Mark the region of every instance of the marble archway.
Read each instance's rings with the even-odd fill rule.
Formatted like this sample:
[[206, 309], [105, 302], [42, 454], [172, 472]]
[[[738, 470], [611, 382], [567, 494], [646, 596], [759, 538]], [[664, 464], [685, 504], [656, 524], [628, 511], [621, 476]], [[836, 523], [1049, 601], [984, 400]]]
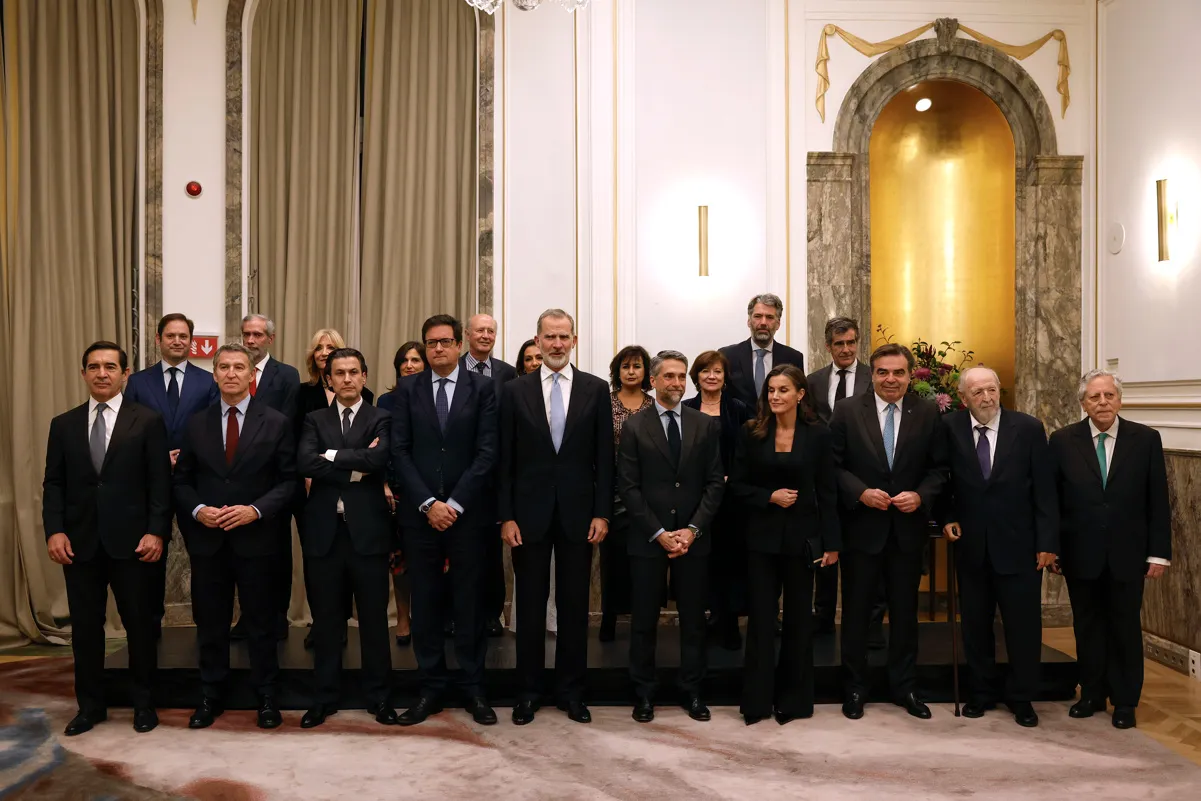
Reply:
[[809, 353], [822, 354], [824, 321], [839, 313], [859, 319], [865, 339], [873, 329], [871, 309], [871, 256], [868, 143], [877, 115], [897, 93], [924, 79], [960, 80], [990, 96], [1004, 114], [1014, 134], [1016, 164], [1015, 375], [1014, 406], [1042, 419], [1050, 431], [1075, 420], [1079, 414], [1074, 392], [1081, 370], [1082, 156], [1059, 156], [1052, 114], [1043, 95], [1026, 70], [995, 48], [962, 38], [942, 35], [913, 42], [881, 56], [858, 77], [843, 101], [836, 120], [832, 152], [807, 153], [807, 280]]

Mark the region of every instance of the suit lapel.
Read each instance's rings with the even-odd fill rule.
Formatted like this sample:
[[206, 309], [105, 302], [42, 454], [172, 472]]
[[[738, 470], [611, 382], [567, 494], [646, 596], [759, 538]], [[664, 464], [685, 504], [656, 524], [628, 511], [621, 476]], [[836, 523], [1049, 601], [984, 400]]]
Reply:
[[222, 430], [223, 422], [222, 408], [220, 401], [210, 406], [206, 413], [203, 444], [212, 449], [210, 462], [222, 476], [227, 475], [231, 466], [226, 462], [224, 450], [222, 446], [223, 440], [223, 434]]
[[262, 382], [256, 385], [256, 396], [266, 391], [271, 387], [278, 369], [274, 357], [268, 358], [262, 372]]
[[[651, 406], [652, 412], [647, 415], [647, 419], [644, 424], [648, 426], [650, 438], [670, 466], [672, 461], [670, 449], [657, 406]], [[642, 412], [637, 412], [634, 417], [644, 414]]]
[[239, 436], [238, 445], [231, 469], [238, 467], [249, 447], [261, 429], [263, 410], [263, 406], [252, 403], [248, 407]]
[[[953, 427], [953, 434], [958, 444], [967, 455], [967, 461], [975, 465], [975, 472], [983, 481], [983, 476], [976, 453], [973, 434], [973, 419], [969, 413], [963, 412], [962, 423]], [[992, 470], [995, 472], [995, 463]]]
[[995, 479], [999, 472], [1005, 465], [1006, 458], [1012, 450], [1017, 433], [1012, 413], [1008, 414], [1002, 409], [1000, 419], [998, 423], [997, 441], [995, 446], [989, 482]]
[[856, 368], [856, 374], [854, 392], [855, 395], [870, 394], [872, 382], [871, 379], [871, 368], [859, 361]]
[[580, 387], [581, 372], [573, 364], [571, 374], [571, 395], [565, 421], [563, 439], [564, 443], [568, 440], [576, 424], [584, 413], [583, 407], [587, 404], [589, 399], [585, 397]]
[[[896, 432], [896, 440], [893, 463], [894, 467], [899, 464], [901, 459], [908, 451], [908, 444], [914, 434], [914, 429], [917, 424], [919, 415], [914, 411], [918, 404], [915, 398], [908, 395], [903, 402], [897, 420], [900, 429]], [[881, 434], [881, 444], [883, 447], [883, 438]]]
[[72, 446], [77, 449], [79, 456], [95, 474], [95, 469], [91, 459], [90, 446], [90, 436], [91, 432], [89, 402], [85, 402], [82, 406], [75, 408], [76, 416], [73, 420], [70, 427], [75, 432], [70, 438]]
[[[1138, 435], [1132, 426], [1127, 423], [1122, 436], [1113, 440], [1113, 449], [1106, 481], [1106, 486], [1111, 485], [1118, 468], [1127, 463], [1132, 450], [1137, 444]], [[1095, 452], [1094, 447], [1094, 460], [1096, 463]], [[1098, 473], [1100, 468], [1098, 463]]]
[[1092, 439], [1088, 418], [1077, 424], [1076, 434], [1074, 438], [1084, 460], [1089, 466], [1099, 485], [1101, 482], [1101, 475], [1099, 462], [1096, 455], [1096, 451]]
[[[687, 463], [702, 430], [702, 426], [707, 425], [708, 417], [698, 411], [696, 414], [687, 415], [689, 419], [683, 430], [680, 462], [681, 466]], [[678, 405], [677, 409], [681, 425], [683, 425], [686, 414], [684, 405]]]
[[415, 379], [417, 383], [414, 391], [416, 394], [415, 405], [429, 419], [431, 428], [441, 437], [441, 428], [438, 423], [433, 388], [434, 374], [428, 370], [423, 372]]
[[105, 453], [105, 457], [102, 467], [101, 474], [111, 461], [113, 452], [118, 448], [129, 434], [136, 412], [130, 407], [129, 402], [123, 400], [114, 425]]
[[[471, 397], [475, 391], [472, 378], [466, 368], [461, 368], [458, 380], [455, 386], [453, 397], [448, 411], [447, 426], [449, 428], [451, 421], [455, 419], [458, 414], [471, 403]], [[487, 378], [483, 380], [492, 380]]]
[[545, 435], [546, 441], [553, 448], [553, 441], [550, 432], [546, 403], [542, 391], [541, 367], [537, 372], [527, 374], [535, 377], [531, 380], [527, 380], [522, 388], [525, 402], [537, 428]]
[[[860, 414], [869, 441], [873, 444], [879, 461], [885, 470], [889, 470], [882, 434], [877, 414], [874, 394], [869, 393], [863, 397], [863, 401], [860, 405]], [[896, 454], [894, 450], [894, 464], [895, 462]]]

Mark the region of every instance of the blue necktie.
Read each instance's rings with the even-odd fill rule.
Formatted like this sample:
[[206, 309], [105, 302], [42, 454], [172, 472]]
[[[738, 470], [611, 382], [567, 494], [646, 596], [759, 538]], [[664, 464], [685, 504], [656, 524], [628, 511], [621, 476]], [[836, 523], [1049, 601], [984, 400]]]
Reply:
[[170, 375], [169, 383], [167, 389], [167, 397], [169, 409], [173, 416], [178, 408], [180, 397], [180, 390], [178, 380], [179, 368], [175, 367], [170, 367], [168, 371]]
[[563, 398], [559, 382], [560, 378], [560, 373], [552, 373], [552, 386], [550, 394], [550, 431], [554, 448], [557, 454], [562, 443], [565, 427], [565, 412]]
[[883, 433], [883, 437], [887, 462], [889, 469], [893, 466], [895, 450], [895, 417], [896, 405], [890, 402], [886, 407], [886, 415]]
[[983, 477], [986, 481], [990, 478], [991, 470], [991, 460], [988, 436], [988, 430], [987, 426], [975, 426], [979, 436], [976, 448], [978, 459]]
[[445, 430], [446, 423], [449, 411], [449, 405], [446, 385], [449, 380], [448, 378], [440, 378], [438, 381], [439, 386], [436, 397], [435, 408], [441, 432]]
[[761, 395], [763, 385], [765, 381], [765, 357], [767, 353], [766, 349], [760, 348], [756, 352], [756, 361], [754, 367], [754, 373], [753, 377], [755, 389], [756, 399]]

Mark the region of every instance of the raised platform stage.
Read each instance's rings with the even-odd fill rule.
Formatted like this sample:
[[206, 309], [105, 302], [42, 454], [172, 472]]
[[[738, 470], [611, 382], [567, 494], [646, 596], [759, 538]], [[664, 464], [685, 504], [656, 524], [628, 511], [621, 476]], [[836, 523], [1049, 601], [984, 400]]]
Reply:
[[[190, 708], [200, 703], [198, 660], [194, 627], [165, 628], [159, 651], [159, 676], [156, 703], [160, 708]], [[619, 624], [615, 642], [599, 643], [595, 629], [590, 629], [588, 703], [596, 705], [623, 705], [633, 702], [628, 670], [629, 625]], [[943, 622], [921, 623], [918, 673], [924, 697], [931, 702], [952, 701], [951, 641], [949, 624]], [[312, 681], [312, 653], [302, 646], [307, 629], [291, 628], [288, 640], [280, 644], [281, 675], [278, 701], [284, 709], [305, 709], [310, 706]], [[515, 635], [507, 631], [504, 637], [489, 640], [487, 685], [490, 700], [497, 706], [512, 706], [517, 692]], [[709, 670], [704, 697], [712, 705], [737, 705], [741, 694], [743, 654], [712, 645], [709, 650]], [[815, 638], [816, 694], [819, 703], [836, 703], [842, 700], [842, 673], [837, 633]], [[1042, 651], [1043, 670], [1040, 700], [1068, 700], [1075, 696], [1078, 672], [1075, 659], [1044, 644]], [[254, 708], [257, 700], [249, 683], [248, 651], [244, 643], [234, 643], [231, 655], [231, 677], [225, 700], [228, 708]], [[412, 648], [400, 649], [393, 643], [393, 703], [402, 708], [414, 701], [420, 686]], [[657, 659], [661, 684], [660, 703], [672, 703], [678, 662], [678, 627], [662, 626], [659, 633]], [[351, 625], [344, 663], [341, 708], [364, 706], [358, 680], [359, 659], [358, 628]], [[121, 649], [105, 659], [106, 691], [113, 706], [129, 706], [126, 678], [127, 650]], [[876, 650], [869, 656], [877, 677], [872, 701], [886, 701], [885, 650]], [[547, 636], [547, 667], [553, 666], [556, 638]], [[999, 625], [996, 637], [1004, 670], [1004, 642]], [[456, 667], [451, 644], [447, 639], [448, 665]], [[960, 687], [965, 687], [966, 668], [960, 664]], [[454, 706], [460, 699], [447, 697], [446, 702]]]

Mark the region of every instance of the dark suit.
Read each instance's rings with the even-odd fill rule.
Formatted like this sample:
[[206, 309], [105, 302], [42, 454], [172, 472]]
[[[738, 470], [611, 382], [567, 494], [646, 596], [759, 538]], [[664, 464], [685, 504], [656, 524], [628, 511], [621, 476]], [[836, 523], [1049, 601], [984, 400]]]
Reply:
[[[818, 621], [828, 630], [833, 630], [838, 600], [838, 581], [840, 566], [836, 564], [816, 570], [813, 610]], [[839, 380], [832, 363], [807, 375], [810, 400], [820, 420], [828, 426], [833, 412], [829, 399], [831, 381], [836, 385]], [[852, 391], [847, 397], [855, 397], [870, 393], [872, 389], [871, 371], [869, 365], [856, 361], [854, 369], [854, 380]], [[873, 613], [873, 621], [882, 620], [884, 608], [883, 597]]]
[[[402, 380], [397, 386], [391, 449], [392, 483], [403, 490], [396, 498], [408, 570], [412, 583], [412, 623], [414, 651], [422, 673], [422, 694], [437, 698], [446, 688], [450, 680], [445, 662], [443, 565], [448, 558], [456, 656], [460, 666], [459, 685], [468, 699], [484, 696], [484, 665], [487, 645], [480, 589], [487, 546], [484, 538], [495, 534], [496, 511], [492, 478], [497, 452], [497, 393], [492, 380], [459, 368], [444, 428], [440, 427], [435, 404], [435, 373], [429, 370]], [[419, 508], [429, 499], [445, 502], [453, 501], [464, 510], [445, 532], [434, 529]]]
[[[496, 621], [501, 617], [504, 608], [506, 589], [504, 562], [504, 545], [500, 535], [500, 528], [498, 523], [486, 537], [487, 551], [483, 571], [483, 582], [482, 599], [485, 621]], [[517, 377], [516, 370], [510, 365], [490, 355], [488, 362], [491, 370], [491, 377], [496, 383], [498, 399], [501, 386]], [[460, 360], [460, 369], [467, 369], [467, 353]]]
[[[706, 628], [705, 617], [708, 560], [712, 542], [711, 524], [721, 503], [725, 482], [720, 449], [721, 426], [719, 420], [679, 404], [676, 408], [681, 435], [679, 463], [672, 458], [658, 403], [630, 417], [623, 426], [618, 461], [618, 491], [627, 511], [629, 525], [627, 545], [631, 566], [631, 613], [630, 672], [638, 697], [652, 701], [656, 690], [655, 653], [661, 600], [666, 593], [669, 566], [679, 613], [680, 633], [680, 688], [688, 696], [698, 696], [706, 670]], [[670, 559], [654, 536], [659, 530], [674, 531], [693, 525], [700, 532], [685, 555]]]
[[[188, 423], [182, 450], [173, 476], [176, 514], [192, 563], [192, 598], [199, 645], [201, 679], [206, 697], [219, 698], [229, 670], [229, 622], [232, 616], [235, 585], [248, 632], [252, 679], [260, 696], [273, 696], [278, 672], [276, 641], [271, 630], [276, 610], [271, 593], [273, 566], [280, 558], [284, 540], [281, 532], [289, 526], [297, 495], [297, 476], [292, 421], [268, 406], [251, 401], [247, 408], [232, 465], [226, 461], [223, 431], [225, 424], [221, 402], [195, 414]], [[260, 513], [260, 518], [229, 532], [204, 526], [193, 517], [193, 510], [202, 505], [216, 507], [252, 504]]]
[[949, 484], [942, 500], [942, 523], [958, 521], [963, 537], [955, 546], [959, 583], [964, 647], [969, 669], [969, 693], [973, 701], [986, 705], [999, 699], [1000, 686], [995, 658], [994, 622], [998, 606], [1002, 616], [1010, 670], [1003, 698], [1010, 702], [1035, 700], [1039, 688], [1041, 653], [1041, 599], [1042, 571], [1035, 569], [1038, 552], [1059, 553], [1058, 506], [1054, 485], [1054, 471], [1042, 422], [1028, 415], [1003, 409], [997, 422], [998, 431], [985, 434], [995, 438], [989, 477], [985, 479], [977, 452], [974, 420], [967, 409], [943, 417], [948, 447]]
[[[754, 379], [755, 350], [758, 346], [753, 343], [752, 339], [748, 338], [742, 342], [720, 348], [720, 352], [725, 356], [729, 364], [729, 373], [726, 379], [726, 388], [739, 400], [749, 407], [753, 415], [758, 407], [758, 394], [755, 390]], [[804, 371], [804, 362], [802, 353], [777, 341], [772, 344], [771, 350], [772, 368], [787, 364], [793, 365]], [[765, 369], [765, 375], [771, 370]]]
[[[766, 717], [774, 710], [802, 718], [812, 714], [814, 701], [813, 628], [809, 607], [814, 571], [809, 540], [818, 541], [822, 552], [842, 550], [837, 507], [837, 493], [830, 432], [824, 424], [797, 422], [790, 452], [776, 452], [777, 421], [772, 419], [763, 438], [756, 438], [749, 427], [742, 429], [728, 487], [744, 508], [749, 568], [750, 607], [741, 713], [749, 717]], [[775, 624], [781, 590], [784, 597], [783, 634], [778, 664], [775, 652]], [[797, 501], [788, 509], [771, 503], [771, 495], [778, 489], [797, 490]]]
[[563, 368], [570, 371], [572, 383], [560, 450], [554, 451], [542, 381], [542, 368], [505, 384], [500, 410], [500, 461], [497, 469], [499, 519], [518, 523], [523, 543], [512, 551], [518, 593], [518, 671], [522, 684], [521, 700], [537, 701], [541, 694], [545, 655], [545, 612], [549, 591], [549, 567], [553, 549], [556, 574], [556, 600], [559, 627], [555, 661], [558, 699], [562, 702], [583, 701], [587, 661], [587, 629], [592, 545], [586, 540], [592, 518], [610, 519], [614, 492], [614, 468], [612, 406], [607, 382], [572, 367]]
[[104, 628], [108, 586], [112, 588], [128, 638], [134, 707], [151, 707], [151, 684], [156, 666], [152, 591], [155, 566], [141, 561], [135, 550], [146, 533], [169, 539], [171, 514], [170, 473], [166, 428], [159, 413], [122, 397], [99, 475], [94, 468], [89, 447], [92, 418], [88, 402], [52, 419], [49, 431], [43, 487], [43, 527], [48, 540], [52, 534], [65, 533], [74, 554], [71, 564], [63, 566], [71, 622], [76, 696], [80, 711], [97, 715], [107, 710], [103, 688]]
[[[346, 600], [352, 595], [358, 610], [363, 685], [369, 708], [387, 702], [391, 664], [388, 617], [389, 575], [388, 556], [394, 540], [390, 510], [383, 491], [389, 452], [390, 415], [371, 407], [364, 399], [346, 434], [342, 430], [343, 407], [339, 403], [307, 414], [298, 447], [299, 474], [312, 479], [301, 517], [300, 533], [306, 567], [307, 586], [314, 624], [316, 702], [328, 706], [335, 706], [339, 696], [343, 636], [348, 618]], [[332, 462], [323, 456], [328, 450], [337, 451]], [[354, 471], [364, 474], [355, 481]], [[344, 511], [338, 512], [339, 500]]]
[[[874, 392], [836, 404], [831, 423], [833, 454], [841, 504], [842, 554], [844, 584], [841, 638], [843, 661], [848, 673], [847, 691], [868, 695], [867, 639], [871, 610], [883, 575], [890, 620], [888, 670], [891, 693], [898, 699], [916, 691], [917, 629], [917, 597], [933, 506], [945, 482], [945, 436], [934, 403], [907, 394], [898, 412], [894, 412], [897, 429], [894, 462], [889, 468]], [[919, 494], [922, 506], [910, 514], [901, 513], [894, 505], [883, 511], [861, 504], [860, 495], [868, 488], [884, 490], [891, 498], [908, 490]]]
[[[298, 371], [290, 365], [281, 362], [272, 356], [266, 361], [261, 379], [257, 384], [252, 402], [265, 405], [283, 414], [293, 426], [293, 438], [298, 437], [297, 418], [300, 381]], [[273, 562], [274, 586], [272, 591], [277, 613], [273, 626], [277, 628], [276, 634], [282, 636], [286, 631], [288, 624], [287, 616], [291, 600], [293, 565], [292, 531], [290, 525], [280, 527], [281, 544], [278, 558]], [[297, 505], [303, 500], [303, 491], [296, 493]], [[294, 515], [299, 512], [299, 506], [293, 510]]]
[[[186, 425], [191, 415], [216, 403], [221, 395], [211, 372], [187, 362], [179, 389], [178, 405], [173, 413], [168, 398], [163, 362], [157, 363], [130, 376], [124, 392], [126, 398], [156, 411], [162, 416], [167, 428], [168, 450], [181, 449]], [[151, 591], [152, 616], [161, 623], [164, 614], [165, 584], [169, 546], [172, 536], [170, 531], [165, 538], [162, 558], [154, 564], [155, 576]]]
[[1115, 706], [1137, 706], [1143, 682], [1143, 655], [1140, 617], [1147, 558], [1171, 559], [1171, 516], [1164, 458], [1159, 431], [1119, 416], [1106, 482], [1102, 485], [1100, 466], [1088, 418], [1057, 431], [1049, 438], [1059, 499], [1062, 570], [1067, 580], [1073, 612], [1083, 699], [1101, 700], [1108, 696]]

